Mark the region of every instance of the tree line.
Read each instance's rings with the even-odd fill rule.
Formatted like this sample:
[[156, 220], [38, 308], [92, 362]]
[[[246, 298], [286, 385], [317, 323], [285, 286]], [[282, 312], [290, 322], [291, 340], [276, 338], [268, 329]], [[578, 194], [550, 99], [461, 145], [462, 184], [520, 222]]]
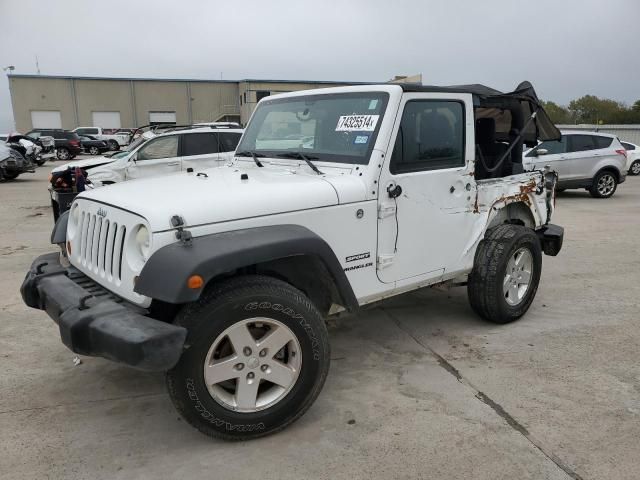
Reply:
[[566, 106], [562, 106], [550, 101], [546, 102], [542, 102], [545, 109], [551, 120], [557, 124], [640, 124], [640, 100], [637, 100], [634, 104], [630, 106], [618, 101], [607, 99], [601, 99], [592, 95], [587, 95], [580, 98], [573, 100]]

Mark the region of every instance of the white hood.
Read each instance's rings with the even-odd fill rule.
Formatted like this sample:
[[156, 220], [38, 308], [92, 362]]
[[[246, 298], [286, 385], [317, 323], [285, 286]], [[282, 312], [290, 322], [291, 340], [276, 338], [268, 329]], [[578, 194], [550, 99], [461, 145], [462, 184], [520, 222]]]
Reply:
[[118, 160], [114, 158], [110, 158], [102, 156], [97, 156], [79, 160], [75, 160], [56, 167], [51, 172], [60, 172], [65, 170], [70, 167], [73, 168], [78, 167], [86, 169], [100, 165], [111, 163]]
[[[268, 166], [263, 168], [230, 165], [204, 170], [199, 176], [195, 173], [183, 173], [120, 183], [82, 193], [81, 197], [88, 198], [139, 214], [148, 220], [153, 232], [171, 229], [170, 218], [175, 215], [181, 215], [188, 226], [207, 224], [272, 214], [324, 207], [349, 202], [365, 200], [365, 185], [361, 178], [349, 175], [321, 176]], [[248, 180], [241, 180], [241, 174], [247, 174]]]

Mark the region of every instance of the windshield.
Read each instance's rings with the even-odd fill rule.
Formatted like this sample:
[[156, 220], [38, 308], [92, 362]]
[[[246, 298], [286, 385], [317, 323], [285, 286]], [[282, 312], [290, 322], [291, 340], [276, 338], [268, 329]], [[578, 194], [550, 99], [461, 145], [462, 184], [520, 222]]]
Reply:
[[348, 93], [313, 95], [272, 100], [261, 103], [257, 108], [236, 150], [238, 152], [249, 151], [272, 157], [293, 152], [300, 152], [314, 160], [343, 163], [367, 163], [383, 118], [389, 95], [383, 92], [364, 92], [362, 93]]

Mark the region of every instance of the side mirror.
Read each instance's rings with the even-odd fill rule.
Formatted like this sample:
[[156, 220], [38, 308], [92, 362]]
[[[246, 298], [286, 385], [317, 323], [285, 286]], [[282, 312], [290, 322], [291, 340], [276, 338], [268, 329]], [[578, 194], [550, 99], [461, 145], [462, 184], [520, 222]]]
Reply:
[[538, 149], [537, 151], [536, 149], [535, 155], [538, 156], [546, 155], [548, 154], [548, 150], [546, 149]]

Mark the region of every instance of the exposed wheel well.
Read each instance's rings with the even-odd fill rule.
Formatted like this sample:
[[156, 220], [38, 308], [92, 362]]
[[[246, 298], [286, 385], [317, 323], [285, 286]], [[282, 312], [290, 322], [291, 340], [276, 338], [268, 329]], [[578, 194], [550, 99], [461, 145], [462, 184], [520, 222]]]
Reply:
[[515, 224], [534, 229], [535, 227], [535, 220], [528, 206], [523, 202], [513, 202], [501, 208], [496, 212], [489, 225], [488, 229], [501, 224]]

